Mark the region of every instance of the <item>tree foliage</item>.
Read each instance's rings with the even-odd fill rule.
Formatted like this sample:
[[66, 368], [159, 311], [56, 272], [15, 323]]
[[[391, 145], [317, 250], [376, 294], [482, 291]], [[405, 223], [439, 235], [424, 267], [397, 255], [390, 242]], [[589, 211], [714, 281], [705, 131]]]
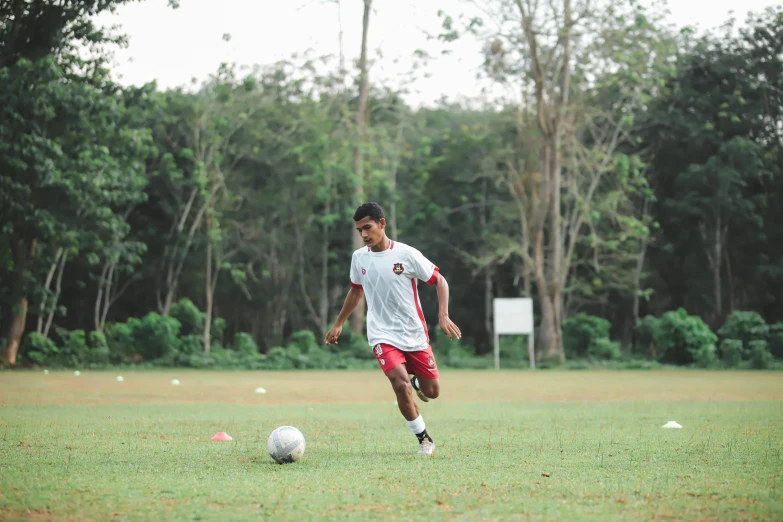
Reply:
[[[357, 188], [387, 209], [390, 237], [414, 245], [437, 264], [451, 284], [451, 315], [468, 339], [447, 357], [457, 361], [467, 349], [483, 355], [491, 350], [493, 297], [535, 297], [540, 353], [547, 358], [617, 359], [620, 339], [637, 354], [667, 362], [712, 366], [736, 357], [736, 338], [745, 363], [765, 368], [781, 345], [776, 323], [783, 321], [783, 210], [773, 202], [782, 197], [783, 15], [779, 9], [753, 14], [744, 27], [721, 34], [675, 33], [656, 6], [643, 8], [633, 2], [561, 0], [547, 4], [501, 0], [485, 3], [483, 16], [464, 20], [444, 14], [444, 43], [471, 33], [485, 42], [485, 75], [513, 94], [476, 106], [442, 103], [417, 109], [405, 103], [404, 93], [371, 78], [368, 62], [350, 74], [330, 58], [306, 55], [241, 72], [226, 63], [195, 89], [121, 88], [111, 78], [106, 54], [123, 39], [93, 25], [92, 16], [124, 1], [15, 2], [0, 6], [0, 213], [0, 333], [6, 361], [13, 363], [20, 346], [24, 361], [69, 360], [92, 361], [145, 359], [205, 367], [234, 360], [225, 350], [236, 350], [253, 367], [313, 367], [332, 358], [302, 331], [318, 337], [330, 327], [346, 293]], [[426, 318], [435, 319], [436, 293], [421, 290]], [[351, 357], [362, 361], [360, 337], [348, 332]], [[748, 335], [746, 322], [767, 330]], [[437, 347], [436, 325], [428, 324]], [[130, 346], [143, 337], [143, 350]]]

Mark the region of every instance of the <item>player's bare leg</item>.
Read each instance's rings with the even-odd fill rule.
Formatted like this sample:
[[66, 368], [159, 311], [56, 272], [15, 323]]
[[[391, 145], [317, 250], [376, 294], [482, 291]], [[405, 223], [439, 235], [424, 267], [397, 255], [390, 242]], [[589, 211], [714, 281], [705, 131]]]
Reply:
[[413, 389], [410, 382], [405, 364], [401, 364], [386, 373], [397, 398], [398, 407], [401, 413], [406, 420], [409, 427], [417, 437], [419, 441], [419, 454], [432, 455], [434, 448], [434, 443], [426, 430], [425, 423], [421, 416], [418, 406], [413, 398]]
[[440, 390], [439, 379], [437, 378], [432, 379], [413, 375], [410, 380], [412, 386], [420, 399], [424, 402], [429, 402], [430, 399], [435, 399], [439, 396]]
[[397, 397], [397, 403], [400, 411], [407, 421], [413, 421], [421, 414], [412, 394], [413, 390], [409, 379], [405, 364], [403, 363], [388, 371], [386, 375], [390, 382]]

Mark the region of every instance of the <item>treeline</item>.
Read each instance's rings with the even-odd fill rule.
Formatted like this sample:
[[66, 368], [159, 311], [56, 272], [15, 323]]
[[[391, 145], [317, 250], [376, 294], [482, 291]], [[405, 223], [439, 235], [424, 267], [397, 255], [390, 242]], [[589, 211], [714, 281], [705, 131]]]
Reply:
[[[248, 355], [239, 366], [285, 367], [316, 346], [315, 359], [331, 352], [319, 345], [347, 292], [355, 206], [366, 199], [378, 201], [387, 209], [389, 236], [417, 247], [438, 265], [451, 284], [451, 315], [467, 338], [454, 360], [491, 351], [492, 297], [535, 297], [540, 357], [549, 360], [584, 357], [615, 359], [633, 355], [679, 365], [735, 358], [737, 336], [702, 335], [694, 346], [644, 330], [650, 321], [674, 321], [675, 310], [704, 322], [705, 332], [720, 331], [734, 311], [755, 312], [767, 330], [746, 342], [764, 341], [768, 355], [777, 345], [777, 323], [783, 319], [783, 209], [774, 203], [783, 196], [783, 9], [754, 14], [742, 28], [699, 36], [667, 27], [660, 14], [629, 3], [608, 1], [600, 12], [569, 0], [552, 4], [562, 17], [526, 12], [522, 3], [495, 0], [500, 23], [444, 15], [442, 43], [474, 36], [486, 42], [486, 74], [522, 99], [488, 99], [482, 107], [454, 104], [415, 109], [405, 103], [405, 93], [372, 81], [372, 75], [347, 72], [327, 58], [304, 58], [263, 66], [244, 76], [227, 64], [195, 91], [120, 86], [112, 80], [105, 52], [114, 39], [89, 22], [98, 11], [124, 2], [66, 1], [52, 6], [18, 0], [0, 8], [0, 337], [5, 362], [102, 364], [150, 361], [207, 367], [227, 351]], [[359, 335], [346, 334], [346, 352], [324, 366], [345, 367], [368, 358]], [[575, 317], [588, 317], [605, 331], [573, 345]], [[421, 299], [436, 344], [436, 295], [423, 289]], [[651, 347], [655, 337], [685, 353], [669, 359]], [[740, 350], [740, 360], [764, 359], [758, 343]]]

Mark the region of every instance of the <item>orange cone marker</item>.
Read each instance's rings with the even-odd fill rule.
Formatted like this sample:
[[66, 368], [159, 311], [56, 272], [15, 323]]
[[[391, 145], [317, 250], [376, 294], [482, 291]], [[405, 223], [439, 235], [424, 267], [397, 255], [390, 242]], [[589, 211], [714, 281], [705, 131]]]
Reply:
[[216, 435], [211, 438], [211, 440], [216, 441], [230, 441], [234, 439], [225, 432], [218, 432]]

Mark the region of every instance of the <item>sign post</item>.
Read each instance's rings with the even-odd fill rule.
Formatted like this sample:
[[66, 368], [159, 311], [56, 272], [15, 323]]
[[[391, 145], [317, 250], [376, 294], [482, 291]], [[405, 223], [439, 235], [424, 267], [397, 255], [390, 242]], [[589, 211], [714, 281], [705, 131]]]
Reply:
[[528, 351], [530, 367], [535, 369], [533, 303], [531, 298], [495, 298], [493, 302], [495, 370], [499, 370], [500, 366], [499, 349], [499, 335], [510, 334], [515, 335], [519, 334], [528, 335]]

